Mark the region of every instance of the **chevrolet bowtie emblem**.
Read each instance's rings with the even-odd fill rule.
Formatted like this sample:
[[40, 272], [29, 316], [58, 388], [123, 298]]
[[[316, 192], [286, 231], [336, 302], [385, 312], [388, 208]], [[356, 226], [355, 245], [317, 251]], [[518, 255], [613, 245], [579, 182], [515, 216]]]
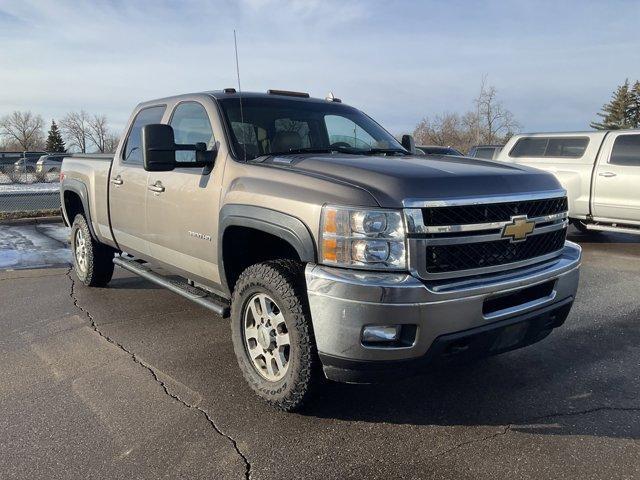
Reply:
[[525, 214], [524, 216], [515, 216], [511, 218], [511, 223], [504, 226], [502, 233], [502, 238], [509, 238], [512, 242], [516, 242], [525, 240], [529, 234], [533, 232], [535, 228], [535, 221], [529, 219]]

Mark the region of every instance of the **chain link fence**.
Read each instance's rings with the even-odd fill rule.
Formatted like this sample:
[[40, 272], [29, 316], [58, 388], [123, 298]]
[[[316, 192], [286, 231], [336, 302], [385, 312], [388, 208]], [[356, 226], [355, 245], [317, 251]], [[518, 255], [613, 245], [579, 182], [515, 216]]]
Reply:
[[32, 159], [23, 157], [13, 162], [4, 162], [0, 167], [0, 220], [47, 216], [60, 214], [59, 178], [61, 159]]

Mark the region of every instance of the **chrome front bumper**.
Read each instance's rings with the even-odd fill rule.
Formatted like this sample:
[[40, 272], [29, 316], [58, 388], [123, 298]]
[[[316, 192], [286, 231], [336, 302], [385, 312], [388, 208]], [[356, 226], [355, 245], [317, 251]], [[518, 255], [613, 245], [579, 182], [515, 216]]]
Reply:
[[[326, 368], [328, 361], [348, 367], [349, 362], [393, 362], [423, 358], [437, 339], [442, 336], [503, 322], [512, 318], [535, 317], [535, 312], [549, 311], [554, 305], [569, 304], [573, 301], [578, 285], [581, 248], [568, 241], [560, 256], [546, 262], [507, 272], [479, 277], [427, 283], [408, 274], [378, 273], [331, 268], [313, 264], [308, 265], [305, 272], [310, 307], [318, 351]], [[408, 345], [392, 347], [372, 347], [361, 344], [361, 333], [365, 325], [391, 325], [417, 325], [415, 339]], [[486, 299], [514, 292], [554, 280], [552, 293], [544, 297], [485, 314], [482, 309]]]

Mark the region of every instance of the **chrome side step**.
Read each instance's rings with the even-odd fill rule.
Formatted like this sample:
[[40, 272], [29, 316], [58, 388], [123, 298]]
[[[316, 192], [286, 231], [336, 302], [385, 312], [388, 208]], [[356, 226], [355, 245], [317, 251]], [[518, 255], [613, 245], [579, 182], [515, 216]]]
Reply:
[[598, 231], [614, 232], [621, 233], [633, 234], [640, 235], [640, 227], [636, 228], [629, 226], [622, 227], [617, 224], [601, 224], [586, 224], [586, 228], [589, 230]]
[[209, 292], [203, 289], [189, 285], [186, 283], [178, 282], [168, 279], [161, 275], [154, 272], [142, 264], [130, 259], [120, 256], [114, 256], [113, 263], [151, 282], [163, 287], [196, 303], [206, 308], [223, 317], [229, 316], [229, 306], [224, 304], [222, 299], [218, 299]]

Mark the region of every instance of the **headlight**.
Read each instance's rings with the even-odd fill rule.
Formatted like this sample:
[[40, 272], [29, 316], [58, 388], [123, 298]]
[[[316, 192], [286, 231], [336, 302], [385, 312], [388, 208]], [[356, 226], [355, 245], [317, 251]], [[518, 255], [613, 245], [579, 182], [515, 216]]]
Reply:
[[332, 206], [324, 206], [322, 210], [320, 247], [321, 262], [330, 265], [376, 269], [385, 269], [402, 270], [406, 268], [405, 230], [400, 210], [362, 209]]

